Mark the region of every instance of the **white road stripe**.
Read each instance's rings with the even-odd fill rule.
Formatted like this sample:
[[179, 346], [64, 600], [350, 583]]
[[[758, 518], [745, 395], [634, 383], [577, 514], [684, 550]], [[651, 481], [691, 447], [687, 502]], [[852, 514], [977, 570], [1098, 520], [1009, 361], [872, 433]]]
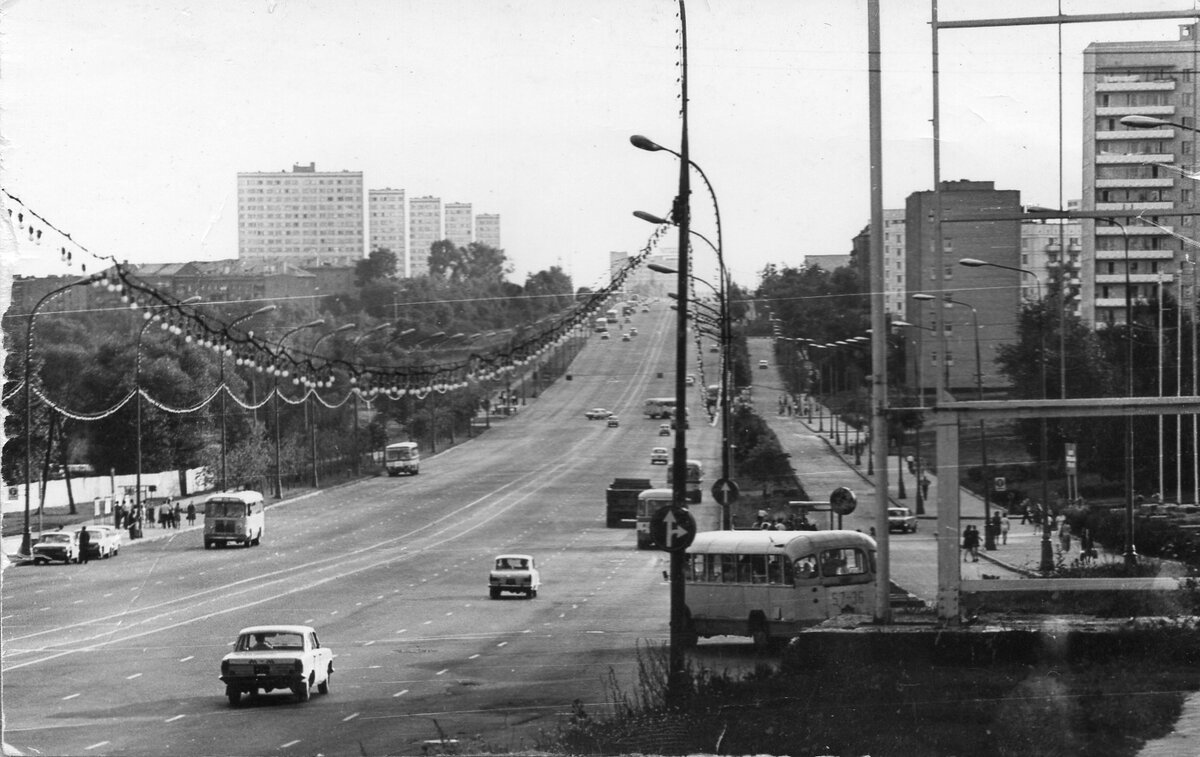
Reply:
[[106, 745], [110, 743], [109, 741], [103, 741], [84, 747], [85, 751], [95, 749]]
[[285, 749], [300, 743], [300, 740], [294, 740], [280, 745], [279, 749]]
[[126, 680], [132, 680], [142, 675], [142, 673], [136, 673], [129, 676], [126, 676]]
[[347, 722], [354, 719], [358, 717], [360, 713], [356, 712], [342, 719], [342, 722]]
[[392, 695], [394, 697], [393, 698], [402, 696], [410, 691], [406, 689], [398, 692]]
[[185, 657], [180, 659], [179, 662], [184, 662], [189, 661], [195, 657], [190, 655], [190, 656]]
[[187, 715], [181, 714], [168, 718], [165, 722], [169, 723], [183, 718]]
[[82, 694], [78, 693], [73, 694], [62, 697], [62, 701], [64, 701], [76, 698], [80, 696]]

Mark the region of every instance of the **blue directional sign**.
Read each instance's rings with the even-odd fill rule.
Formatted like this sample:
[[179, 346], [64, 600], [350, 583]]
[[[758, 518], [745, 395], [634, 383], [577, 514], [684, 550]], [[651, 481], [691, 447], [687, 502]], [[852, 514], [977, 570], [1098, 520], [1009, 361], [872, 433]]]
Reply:
[[657, 510], [651, 518], [650, 527], [650, 535], [652, 540], [657, 547], [666, 551], [673, 552], [685, 550], [693, 541], [696, 531], [696, 524], [694, 519], [685, 508], [677, 508], [673, 505], [665, 505]]

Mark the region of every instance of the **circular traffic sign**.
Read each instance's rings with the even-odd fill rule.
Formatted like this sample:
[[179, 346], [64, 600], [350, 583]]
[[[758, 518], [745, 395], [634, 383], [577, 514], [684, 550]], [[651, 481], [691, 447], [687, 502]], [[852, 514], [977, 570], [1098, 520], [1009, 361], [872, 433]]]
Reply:
[[739, 488], [735, 482], [726, 478], [719, 478], [713, 485], [711, 492], [714, 499], [719, 505], [730, 505], [737, 501], [740, 493]]
[[837, 487], [830, 495], [829, 501], [831, 509], [837, 514], [842, 515], [849, 515], [855, 510], [857, 502], [856, 495], [849, 489], [845, 487]]
[[696, 532], [696, 522], [686, 508], [677, 508], [673, 505], [663, 505], [653, 515], [650, 522], [650, 535], [653, 542], [658, 548], [671, 552], [683, 551], [692, 543]]

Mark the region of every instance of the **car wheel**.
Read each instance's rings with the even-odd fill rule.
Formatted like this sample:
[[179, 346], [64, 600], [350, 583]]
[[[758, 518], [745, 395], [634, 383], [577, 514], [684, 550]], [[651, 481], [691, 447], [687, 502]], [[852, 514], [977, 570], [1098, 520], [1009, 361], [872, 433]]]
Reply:
[[307, 702], [310, 698], [310, 689], [308, 681], [306, 680], [300, 682], [292, 688], [292, 690], [298, 702]]
[[331, 689], [332, 669], [332, 665], [327, 672], [325, 680], [318, 684], [318, 692], [323, 695], [328, 695]]
[[527, 597], [530, 599], [536, 598], [537, 596], [537, 590], [535, 589], [530, 589], [527, 593]]
[[213, 544], [214, 543], [210, 540], [205, 540], [204, 543], [204, 547], [206, 550], [212, 548]]
[[231, 707], [238, 707], [240, 703], [241, 693], [239, 689], [233, 686], [227, 686], [226, 693], [227, 698]]
[[490, 599], [497, 599], [501, 596], [501, 591], [496, 588], [490, 588]]
[[34, 565], [40, 565], [44, 563], [43, 559], [35, 558], [33, 561]]

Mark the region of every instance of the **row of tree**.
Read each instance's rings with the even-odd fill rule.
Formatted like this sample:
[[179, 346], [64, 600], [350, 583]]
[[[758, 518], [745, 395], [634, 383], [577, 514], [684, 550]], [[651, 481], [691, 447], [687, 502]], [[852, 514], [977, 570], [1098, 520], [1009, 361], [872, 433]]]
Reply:
[[[5, 481], [22, 482], [27, 445], [37, 464], [33, 479], [43, 478], [50, 469], [83, 462], [100, 471], [128, 474], [136, 470], [140, 440], [142, 470], [153, 471], [207, 466], [219, 473], [223, 424], [229, 485], [266, 478], [274, 466], [275, 411], [264, 399], [278, 383], [283, 395], [297, 399], [304, 388], [249, 368], [117, 307], [82, 313], [56, 311], [52, 299], [38, 314], [29, 365], [31, 383], [51, 404], [35, 399], [32, 428], [25, 429], [25, 393], [16, 389], [25, 376], [25, 332], [29, 318], [12, 312], [4, 318], [6, 419], [2, 471]], [[358, 264], [356, 292], [324, 297], [319, 306], [324, 325], [296, 332], [286, 346], [301, 351], [346, 323], [356, 327], [323, 340], [317, 356], [366, 365], [414, 368], [465, 359], [469, 354], [494, 352], [537, 332], [536, 323], [568, 312], [576, 300], [569, 277], [556, 267], [529, 275], [523, 286], [506, 280], [512, 269], [503, 251], [476, 242], [462, 249], [444, 240], [432, 246], [428, 276], [399, 278], [393, 253], [379, 249]], [[299, 405], [280, 403], [278, 415], [282, 475], [301, 476], [309, 459], [309, 438], [316, 438], [317, 459], [347, 459], [357, 447], [361, 453], [380, 448], [388, 438], [415, 438], [426, 444], [469, 431], [470, 420], [498, 388], [471, 385], [468, 389], [397, 400], [378, 398], [370, 405], [348, 402], [332, 410], [313, 400]], [[240, 327], [277, 338], [311, 316], [282, 302], [277, 310], [246, 321]], [[214, 316], [227, 324], [247, 313], [248, 307], [234, 303], [211, 306]], [[320, 392], [331, 404], [348, 396], [347, 376], [336, 374], [334, 387]], [[238, 401], [213, 400], [189, 413], [176, 410], [200, 406], [223, 382]], [[139, 387], [154, 401], [142, 402], [140, 430], [135, 400], [125, 400]]]

